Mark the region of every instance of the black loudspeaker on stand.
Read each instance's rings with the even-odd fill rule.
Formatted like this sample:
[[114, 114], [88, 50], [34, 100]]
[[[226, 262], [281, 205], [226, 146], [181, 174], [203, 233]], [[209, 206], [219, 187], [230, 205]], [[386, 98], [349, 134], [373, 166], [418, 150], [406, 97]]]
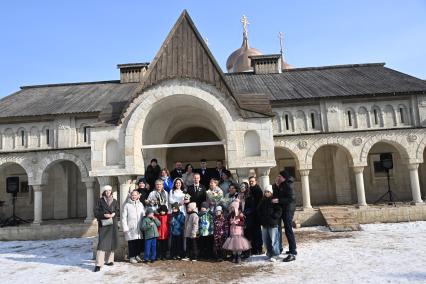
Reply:
[[17, 194], [19, 190], [19, 177], [8, 177], [6, 180], [6, 192], [12, 194], [12, 198], [13, 212], [12, 216], [6, 219], [1, 225], [1, 227], [12, 226], [17, 226], [23, 223], [29, 223], [29, 222], [15, 215], [15, 205]]
[[394, 168], [393, 167], [393, 163], [392, 154], [390, 153], [382, 153], [384, 154], [380, 154], [380, 163], [382, 167], [386, 171], [387, 177], [387, 183], [388, 191], [386, 192], [375, 201], [374, 204], [376, 204], [382, 201], [387, 201], [389, 205], [395, 205], [394, 197], [397, 197], [395, 193], [392, 192], [390, 185], [390, 176], [389, 171]]

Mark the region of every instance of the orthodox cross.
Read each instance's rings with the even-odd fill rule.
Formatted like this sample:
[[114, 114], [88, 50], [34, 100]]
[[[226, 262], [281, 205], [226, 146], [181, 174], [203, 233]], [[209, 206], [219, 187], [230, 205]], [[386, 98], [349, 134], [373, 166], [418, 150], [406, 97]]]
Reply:
[[280, 41], [280, 52], [282, 56], [283, 54], [283, 44], [284, 34], [281, 32], [279, 32], [278, 35], [278, 37]]
[[240, 21], [243, 25], [243, 33], [244, 37], [247, 37], [248, 36], [248, 32], [247, 28], [248, 24], [251, 24], [248, 21], [247, 17], [244, 15], [243, 15]]

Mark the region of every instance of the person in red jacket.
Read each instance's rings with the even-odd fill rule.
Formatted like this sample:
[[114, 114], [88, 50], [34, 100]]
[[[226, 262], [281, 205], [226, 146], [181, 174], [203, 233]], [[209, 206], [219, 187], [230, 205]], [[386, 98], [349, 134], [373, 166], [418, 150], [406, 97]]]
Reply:
[[168, 210], [166, 205], [161, 205], [158, 210], [158, 214], [154, 215], [160, 222], [160, 226], [158, 227], [158, 231], [159, 235], [157, 239], [157, 249], [158, 249], [157, 253], [162, 261], [166, 259], [166, 257], [168, 249], [169, 229], [170, 225], [170, 214], [168, 214]]

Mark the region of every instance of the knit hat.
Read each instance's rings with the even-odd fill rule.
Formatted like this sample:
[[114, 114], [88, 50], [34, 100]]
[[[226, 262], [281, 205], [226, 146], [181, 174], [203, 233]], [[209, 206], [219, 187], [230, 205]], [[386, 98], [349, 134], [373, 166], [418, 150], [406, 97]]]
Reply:
[[202, 202], [201, 207], [202, 208], [208, 209], [209, 208], [209, 204], [206, 202]]
[[231, 212], [235, 212], [236, 216], [239, 212], [240, 199], [239, 201], [239, 199], [235, 199], [234, 202], [233, 200], [229, 206], [229, 211]]
[[279, 174], [286, 179], [286, 180], [290, 178], [291, 176], [288, 171], [284, 170], [279, 173]]
[[154, 212], [153, 208], [149, 207], [146, 209], [146, 213], [145, 211], [146, 215], [148, 215], [154, 213]]
[[158, 209], [158, 213], [162, 212], [166, 212], [167, 214], [168, 210], [168, 209], [166, 205], [161, 205]]
[[264, 188], [264, 192], [268, 192], [273, 193], [272, 185], [266, 185], [265, 190]]
[[223, 211], [222, 206], [217, 206], [216, 208], [216, 212], [219, 211]]
[[180, 203], [176, 202], [171, 205], [172, 209], [178, 209], [179, 211], [179, 204]]
[[145, 177], [141, 177], [140, 179], [139, 177], [138, 183], [144, 182], [142, 183], [146, 184], [147, 183]]
[[194, 211], [197, 207], [196, 203], [194, 202], [190, 202], [192, 203], [189, 203], [187, 208], [192, 211]]

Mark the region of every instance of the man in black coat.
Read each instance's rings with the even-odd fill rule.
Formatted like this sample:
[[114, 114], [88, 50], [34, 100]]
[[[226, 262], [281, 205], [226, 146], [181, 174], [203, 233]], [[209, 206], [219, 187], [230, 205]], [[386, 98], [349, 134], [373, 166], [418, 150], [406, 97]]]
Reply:
[[[294, 189], [294, 178], [286, 171], [281, 171], [277, 177], [274, 185], [273, 186], [273, 198], [272, 202], [279, 204], [282, 208], [282, 218], [284, 225], [285, 233], [289, 246], [289, 251], [285, 252], [289, 255], [282, 261], [287, 262], [292, 261], [296, 259], [295, 257], [297, 254], [296, 246], [296, 242], [292, 226], [292, 223], [296, 206], [295, 194]], [[280, 245], [280, 249], [282, 252], [282, 237], [280, 237], [281, 244]], [[279, 232], [281, 235], [281, 228]]]
[[177, 178], [182, 178], [183, 172], [184, 174], [184, 169], [182, 167], [182, 163], [178, 161], [178, 162], [175, 163], [175, 168], [171, 171], [170, 176], [171, 177], [173, 181]]
[[156, 158], [152, 159], [146, 170], [145, 174], [145, 178], [150, 187], [150, 188], [152, 191], [155, 187], [155, 182], [160, 176], [161, 171], [161, 167], [158, 164], [158, 162]]
[[201, 180], [200, 178], [200, 183], [206, 188], [210, 187], [209, 186], [210, 181], [211, 177], [212, 179], [210, 171], [207, 168], [207, 163], [206, 159], [201, 159], [200, 164], [200, 165], [202, 167], [195, 172], [199, 173]]
[[200, 183], [200, 174], [195, 172], [194, 177], [194, 184], [189, 186], [187, 190], [187, 192], [191, 197], [189, 202], [195, 202], [199, 211], [201, 208], [201, 204], [207, 200], [206, 189], [206, 187]]
[[223, 161], [221, 160], [217, 160], [216, 162], [216, 166], [215, 170], [213, 170], [211, 174], [211, 178], [215, 178], [220, 181], [222, 181], [222, 173], [227, 170], [226, 169], [223, 165]]
[[[253, 222], [252, 233], [253, 233], [252, 238], [252, 254], [257, 255], [262, 254], [262, 236], [260, 220], [260, 215], [259, 217], [256, 211], [255, 214]], [[253, 198], [254, 202], [254, 207], [257, 208], [259, 204], [262, 199], [263, 195], [262, 189], [260, 187], [257, 183], [257, 181], [256, 177], [252, 176], [249, 179], [249, 188], [250, 194]]]

